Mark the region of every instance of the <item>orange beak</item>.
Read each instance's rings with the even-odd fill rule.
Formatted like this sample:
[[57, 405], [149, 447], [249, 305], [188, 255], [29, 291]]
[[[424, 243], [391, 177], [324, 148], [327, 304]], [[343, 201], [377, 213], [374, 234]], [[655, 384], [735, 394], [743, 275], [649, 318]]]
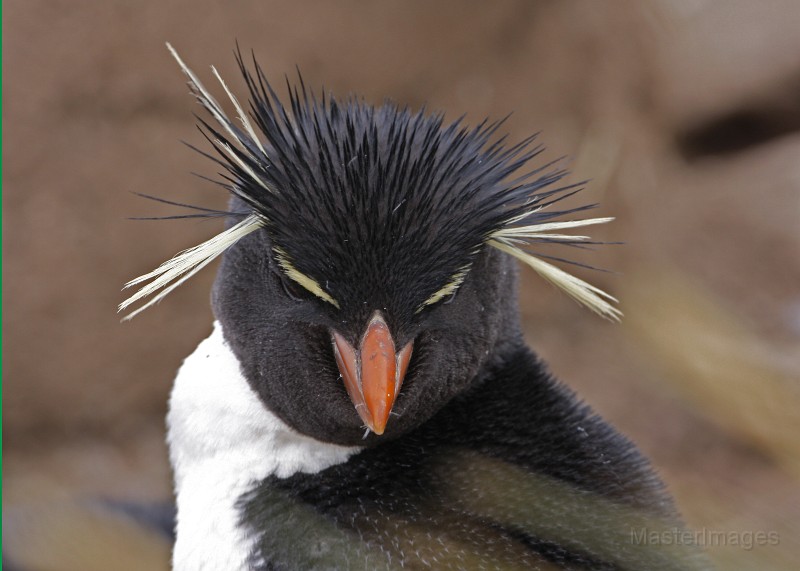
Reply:
[[405, 376], [413, 347], [413, 341], [409, 342], [400, 352], [396, 354], [394, 342], [388, 327], [380, 312], [375, 312], [368, 325], [357, 352], [339, 333], [333, 331], [333, 345], [336, 361], [347, 391], [360, 417], [371, 431], [379, 435], [383, 434], [391, 411]]

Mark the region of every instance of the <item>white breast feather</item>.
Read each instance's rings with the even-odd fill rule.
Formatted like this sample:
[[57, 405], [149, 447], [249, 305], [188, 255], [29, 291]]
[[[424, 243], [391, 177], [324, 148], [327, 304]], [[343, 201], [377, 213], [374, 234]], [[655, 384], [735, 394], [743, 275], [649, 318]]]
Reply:
[[255, 538], [239, 525], [238, 499], [260, 481], [270, 476], [284, 478], [298, 472], [314, 473], [344, 461], [361, 449], [320, 442], [294, 431], [266, 408], [243, 377], [237, 360], [224, 340], [221, 326], [215, 322], [214, 330], [185, 361], [178, 373], [171, 396], [168, 417], [168, 441], [177, 497], [177, 539], [173, 555], [173, 568], [178, 571], [221, 570], [245, 570]]

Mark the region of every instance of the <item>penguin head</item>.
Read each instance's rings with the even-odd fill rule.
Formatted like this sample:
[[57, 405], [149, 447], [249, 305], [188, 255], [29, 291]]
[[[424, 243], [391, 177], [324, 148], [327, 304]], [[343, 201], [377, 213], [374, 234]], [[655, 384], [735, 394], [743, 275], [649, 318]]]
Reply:
[[232, 193], [229, 229], [128, 284], [154, 280], [120, 306], [161, 290], [143, 309], [153, 304], [219, 254], [225, 253], [213, 290], [212, 306], [245, 376], [266, 407], [299, 432], [324, 441], [347, 445], [368, 445], [413, 430], [473, 382], [501, 343], [520, 340], [516, 305], [514, 257], [521, 260], [582, 303], [609, 318], [620, 315], [605, 299], [610, 296], [533, 255], [526, 247], [551, 242], [578, 244], [588, 238], [561, 234], [557, 230], [605, 222], [605, 218], [561, 221], [557, 218], [594, 206], [558, 211], [549, 207], [579, 189], [560, 183], [566, 172], [548, 164], [531, 169], [528, 164], [543, 151], [530, 138], [511, 146], [493, 136], [503, 121], [466, 128], [460, 120], [447, 124], [441, 114], [415, 113], [390, 103], [377, 107], [353, 97], [340, 101], [326, 94], [319, 99], [302, 84], [289, 90], [289, 105], [284, 107], [254, 60], [252, 73], [237, 53], [237, 59], [249, 92], [251, 110], [247, 114], [223, 84], [238, 112], [240, 123], [232, 122], [207, 90], [173, 51], [198, 99], [219, 126], [199, 120], [219, 158], [207, 154], [225, 169], [222, 185]]

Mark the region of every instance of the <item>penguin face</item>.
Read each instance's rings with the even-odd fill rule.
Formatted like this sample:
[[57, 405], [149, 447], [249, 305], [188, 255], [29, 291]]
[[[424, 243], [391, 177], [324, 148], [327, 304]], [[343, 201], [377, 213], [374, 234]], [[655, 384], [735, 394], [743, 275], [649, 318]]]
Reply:
[[[457, 394], [467, 389], [499, 339], [515, 335], [518, 330], [515, 315], [515, 266], [509, 258], [488, 247], [474, 258], [469, 272], [456, 291], [423, 306], [437, 291], [412, 291], [393, 290], [365, 280], [348, 287], [345, 281], [349, 273], [335, 271], [348, 264], [329, 265], [329, 277], [315, 276], [315, 281], [328, 287], [339, 308], [290, 279], [275, 252], [275, 246], [266, 229], [250, 234], [226, 251], [213, 291], [213, 308], [251, 386], [265, 405], [293, 428], [316, 439], [344, 445], [368, 445], [400, 435], [420, 425]], [[354, 394], [359, 373], [369, 399], [369, 383], [381, 383], [358, 370], [348, 379], [348, 366], [342, 353], [349, 348], [361, 354], [351, 362], [356, 366], [370, 359], [370, 340], [392, 344], [389, 359], [398, 365], [387, 377], [398, 382], [389, 388], [395, 393], [384, 400], [387, 412], [375, 420], [358, 409], [376, 410]], [[407, 276], [406, 287], [412, 288], [425, 281], [426, 264], [415, 266], [405, 261], [392, 268], [396, 274]]]
[[499, 321], [503, 304], [497, 301], [505, 272], [500, 270], [502, 256], [487, 252], [486, 237], [517, 211], [529, 196], [524, 186], [506, 186], [506, 178], [519, 149], [501, 153], [484, 148], [496, 125], [481, 125], [474, 129], [444, 124], [440, 115], [413, 114], [390, 104], [375, 108], [357, 100], [318, 102], [293, 97], [294, 121], [288, 124], [261, 122], [268, 140], [264, 153], [271, 161], [258, 180], [238, 188], [231, 212], [257, 211], [264, 226], [227, 250], [217, 283], [213, 306], [252, 386], [272, 411], [299, 431], [325, 441], [354, 445], [370, 434], [391, 438], [420, 424], [472, 381], [498, 334], [489, 325]]

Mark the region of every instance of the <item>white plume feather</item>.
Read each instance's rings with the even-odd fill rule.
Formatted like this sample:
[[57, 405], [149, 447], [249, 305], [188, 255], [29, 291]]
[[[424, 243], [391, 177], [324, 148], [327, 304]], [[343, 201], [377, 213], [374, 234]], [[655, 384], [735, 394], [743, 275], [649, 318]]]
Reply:
[[142, 286], [137, 292], [119, 305], [118, 311], [122, 311], [132, 304], [157, 292], [157, 295], [144, 305], [123, 318], [123, 321], [129, 320], [144, 310], [157, 303], [172, 291], [194, 275], [241, 238], [261, 227], [264, 223], [262, 219], [255, 214], [251, 214], [241, 222], [197, 246], [184, 250], [152, 271], [128, 282], [125, 288], [150, 281], [147, 285]]
[[[543, 237], [543, 233], [552, 231], [606, 223], [613, 221], [612, 217], [596, 218], [580, 220], [551, 222], [531, 225], [519, 226], [507, 226], [497, 231], [491, 236], [496, 239], [522, 238], [520, 239]], [[568, 238], [575, 239], [589, 239], [586, 237], [568, 236]], [[526, 214], [519, 218], [530, 215]]]
[[[209, 112], [219, 125], [230, 135], [232, 140], [237, 142], [240, 149], [254, 161], [259, 162], [259, 160], [241, 140], [241, 134], [237, 133], [231, 126], [232, 122], [227, 116], [221, 106], [200, 81], [194, 72], [185, 64], [171, 44], [167, 43], [167, 47], [188, 79], [193, 92], [201, 103]], [[244, 110], [235, 96], [230, 90], [216, 68], [212, 66], [212, 72], [218, 80], [232, 103], [247, 134], [260, 151], [266, 155], [264, 148]], [[252, 177], [259, 184], [272, 192], [258, 176], [234, 153], [230, 147], [218, 141], [228, 155]]]
[[266, 155], [266, 153], [261, 143], [246, 114], [235, 95], [231, 92], [227, 85], [220, 75], [216, 68], [212, 65], [212, 70], [215, 76], [218, 80], [236, 109], [243, 126], [255, 144], [258, 146], [259, 150]]
[[[202, 269], [238, 240], [263, 225], [264, 219], [252, 213], [241, 222], [197, 246], [181, 252], [154, 270], [127, 283], [125, 288], [148, 282], [133, 295], [120, 304], [118, 310], [123, 311], [134, 303], [154, 294], [153, 298], [141, 307], [124, 317], [123, 321], [129, 320], [158, 302]], [[238, 145], [242, 152], [254, 161], [258, 160], [240, 138], [239, 134], [231, 126], [231, 122], [220, 105], [194, 73], [183, 61], [171, 44], [167, 43], [167, 47], [188, 79], [193, 92], [203, 106]], [[242, 107], [213, 66], [212, 70], [236, 109], [245, 131], [261, 152], [265, 151]], [[228, 144], [222, 141], [216, 141], [221, 149], [256, 182], [270, 192], [274, 192]]]
[[[488, 241], [489, 245], [513, 256], [528, 265], [544, 279], [562, 290], [579, 303], [601, 316], [612, 321], [619, 321], [623, 314], [608, 301], [617, 303], [617, 299], [600, 289], [578, 278], [522, 249], [531, 240], [539, 239], [556, 242], [565, 242], [586, 241], [591, 239], [587, 236], [576, 236], [548, 233], [551, 231], [611, 222], [614, 218], [594, 218], [581, 220], [552, 222], [521, 226], [507, 226], [493, 233]], [[529, 214], [516, 218], [520, 220]]]

